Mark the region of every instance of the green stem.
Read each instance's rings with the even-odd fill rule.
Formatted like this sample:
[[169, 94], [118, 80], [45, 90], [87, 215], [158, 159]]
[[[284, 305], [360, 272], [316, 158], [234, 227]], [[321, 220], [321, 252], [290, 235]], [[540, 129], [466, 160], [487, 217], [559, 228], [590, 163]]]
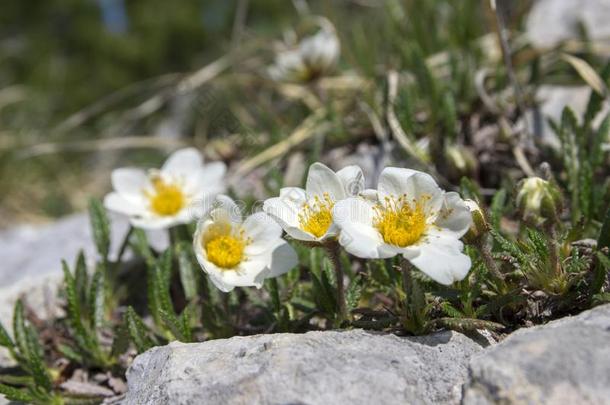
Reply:
[[344, 273], [342, 264], [340, 258], [340, 245], [335, 241], [328, 243], [325, 247], [326, 251], [331, 262], [336, 275], [337, 291], [338, 317], [337, 324], [340, 325], [343, 321], [347, 319], [347, 313], [345, 296], [344, 285]]

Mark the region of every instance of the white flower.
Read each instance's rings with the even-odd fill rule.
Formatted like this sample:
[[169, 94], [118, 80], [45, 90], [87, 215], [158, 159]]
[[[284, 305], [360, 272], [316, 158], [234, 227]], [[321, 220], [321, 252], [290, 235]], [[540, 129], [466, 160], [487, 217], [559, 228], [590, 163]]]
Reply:
[[471, 214], [467, 206], [456, 192], [443, 192], [430, 175], [410, 169], [386, 168], [381, 174], [379, 181], [376, 201], [369, 198], [350, 198], [337, 203], [333, 210], [334, 220], [341, 229], [339, 241], [349, 253], [362, 258], [388, 258], [400, 254], [423, 272], [439, 283], [447, 285], [464, 278], [471, 266], [470, 258], [462, 253], [463, 245], [459, 239], [468, 231], [472, 221]]
[[310, 166], [305, 189], [293, 187], [284, 188], [280, 189], [280, 196], [266, 200], [263, 206], [263, 210], [275, 219], [289, 235], [295, 239], [310, 242], [322, 242], [338, 235], [339, 230], [333, 220], [332, 209], [337, 202], [358, 194], [364, 187], [364, 179], [361, 169], [357, 166], [348, 166], [335, 173], [326, 166], [320, 163], [315, 163]]
[[296, 48], [289, 49], [279, 52], [276, 56], [274, 65], [269, 68], [269, 74], [272, 79], [279, 81], [307, 81], [326, 74], [330, 72], [337, 64], [340, 52], [340, 44], [334, 28], [329, 22], [326, 22], [316, 34], [305, 38], [300, 42]]
[[211, 210], [199, 221], [194, 238], [193, 246], [199, 263], [210, 278], [214, 285], [224, 292], [228, 292], [237, 286], [243, 287], [248, 286], [262, 287], [264, 279], [281, 275], [292, 269], [297, 263], [297, 255], [293, 248], [281, 238], [282, 229], [276, 222], [263, 212], [256, 213], [243, 220], [239, 209], [232, 199], [226, 196], [222, 195], [217, 197], [215, 207]]
[[121, 168], [113, 170], [111, 180], [114, 191], [105, 196], [104, 204], [107, 209], [129, 216], [131, 222], [133, 226], [146, 229], [159, 229], [190, 222], [192, 218], [189, 209], [194, 202], [213, 198], [218, 194], [224, 192], [225, 186], [223, 180], [226, 169], [225, 163], [217, 162], [204, 165], [202, 155], [195, 148], [186, 148], [175, 152], [169, 157], [160, 170], [151, 170], [147, 171], [137, 168]]

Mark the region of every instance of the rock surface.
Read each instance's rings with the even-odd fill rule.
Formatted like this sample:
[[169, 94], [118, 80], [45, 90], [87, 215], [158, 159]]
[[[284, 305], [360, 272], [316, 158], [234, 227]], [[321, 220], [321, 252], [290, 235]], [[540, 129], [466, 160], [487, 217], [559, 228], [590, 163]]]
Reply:
[[540, 48], [551, 48], [568, 39], [575, 39], [579, 37], [580, 25], [584, 26], [589, 38], [600, 41], [608, 41], [610, 37], [610, 25], [606, 24], [610, 16], [610, 0], [537, 0], [534, 4], [527, 19], [526, 26], [526, 33], [534, 46]]
[[473, 357], [470, 366], [470, 377], [464, 388], [464, 405], [513, 404], [610, 404], [610, 304], [584, 312], [578, 316], [561, 319], [542, 326], [519, 330], [500, 343]]
[[468, 359], [483, 348], [459, 333], [446, 332], [420, 337], [401, 337], [358, 330], [340, 332], [312, 332], [305, 334], [282, 334], [239, 337], [194, 344], [173, 343], [167, 346], [155, 348], [137, 357], [128, 372], [128, 392], [124, 404], [280, 404], [454, 404], [460, 401], [462, 383], [466, 377]]

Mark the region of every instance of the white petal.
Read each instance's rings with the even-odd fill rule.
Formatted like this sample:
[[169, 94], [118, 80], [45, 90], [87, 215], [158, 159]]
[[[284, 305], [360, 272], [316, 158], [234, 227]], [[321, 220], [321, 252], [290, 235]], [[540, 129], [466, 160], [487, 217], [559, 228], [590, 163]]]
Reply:
[[378, 194], [377, 190], [373, 189], [366, 189], [361, 192], [359, 196], [363, 198], [372, 202], [377, 202], [378, 200]]
[[245, 248], [245, 254], [249, 256], [270, 250], [279, 241], [281, 241], [282, 229], [277, 223], [277, 222], [264, 212], [260, 212], [252, 215], [245, 219], [242, 226], [246, 237], [250, 239], [251, 243]]
[[242, 221], [242, 215], [240, 207], [236, 204], [234, 200], [228, 196], [224, 195], [217, 195], [210, 211], [210, 215], [214, 218], [219, 215], [221, 215], [227, 219], [232, 223], [236, 224], [240, 224]]
[[418, 201], [424, 196], [428, 197], [425, 207], [427, 216], [434, 220], [443, 204], [443, 191], [440, 189], [435, 181], [429, 174], [409, 169], [389, 167], [383, 170], [380, 176], [378, 188], [379, 200], [382, 202], [385, 197], [398, 196], [406, 194], [409, 199], [414, 199]]
[[369, 201], [359, 198], [349, 198], [335, 204], [333, 211], [333, 217], [335, 222], [341, 230], [339, 238], [339, 243], [350, 253], [358, 257], [365, 258], [385, 258], [395, 256], [396, 250], [385, 244], [379, 232], [374, 228], [373, 223], [374, 215], [373, 204]]
[[135, 204], [143, 204], [143, 196], [142, 194], [143, 190], [149, 186], [149, 180], [147, 175], [144, 170], [136, 168], [120, 168], [112, 171], [111, 180], [113, 188], [117, 193], [127, 200]]
[[226, 186], [224, 180], [224, 176], [226, 172], [226, 165], [222, 162], [212, 162], [190, 173], [186, 176], [182, 176], [181, 180], [184, 181], [184, 191], [194, 197], [202, 193], [217, 194], [225, 192]]
[[364, 191], [365, 181], [363, 173], [360, 167], [355, 165], [351, 165], [339, 170], [336, 174], [340, 180], [345, 191], [346, 196], [351, 197], [355, 197]]
[[444, 204], [436, 221], [435, 224], [440, 227], [453, 232], [457, 238], [462, 237], [469, 229], [472, 223], [472, 216], [470, 210], [464, 200], [462, 200], [458, 193], [454, 192], [445, 192]]
[[462, 280], [467, 274], [471, 266], [471, 261], [470, 257], [462, 253], [463, 245], [452, 233], [447, 234], [439, 233], [439, 234], [427, 236], [425, 241], [418, 245], [407, 249], [411, 252], [405, 254], [406, 258], [421, 271], [440, 284], [449, 285], [456, 281]]
[[181, 177], [186, 179], [194, 173], [198, 173], [202, 169], [203, 163], [203, 159], [201, 154], [196, 148], [183, 148], [171, 154], [162, 167], [161, 172], [174, 177]]
[[145, 207], [134, 203], [126, 199], [116, 192], [111, 192], [105, 196], [104, 201], [104, 207], [109, 210], [126, 215], [131, 216], [137, 215], [141, 215], [145, 213]]
[[338, 201], [345, 198], [346, 195], [342, 185], [336, 173], [323, 164], [316, 162], [310, 166], [305, 188], [307, 193], [308, 197], [318, 196], [322, 197], [326, 192], [333, 201]]
[[298, 263], [298, 257], [294, 249], [286, 242], [280, 239], [268, 254], [268, 256], [270, 263], [266, 269], [257, 276], [257, 282], [262, 284], [266, 278], [276, 277], [286, 273], [295, 267]]
[[280, 189], [280, 193], [279, 198], [286, 203], [291, 203], [296, 206], [300, 207], [307, 202], [308, 198], [304, 189], [296, 187], [287, 187]]
[[243, 287], [254, 286], [260, 288], [260, 284], [255, 281], [258, 275], [265, 270], [269, 263], [267, 260], [256, 260], [248, 258], [248, 260], [244, 261], [239, 265], [237, 270], [224, 270], [221, 275], [221, 280], [226, 283], [235, 286]]
[[274, 197], [266, 200], [263, 205], [263, 211], [271, 216], [278, 221], [281, 226], [286, 230], [287, 227], [298, 227], [298, 211], [295, 205], [288, 205], [289, 200], [281, 197]]
[[168, 217], [159, 217], [145, 216], [143, 217], [134, 217], [130, 218], [130, 222], [134, 227], [139, 228], [150, 230], [161, 229], [166, 229], [176, 225], [189, 223], [183, 219], [176, 216]]
[[[314, 241], [318, 241], [318, 238], [308, 232], [304, 231], [298, 227], [288, 226], [282, 226], [283, 228], [290, 237], [296, 240], [313, 242]], [[280, 225], [283, 224], [279, 221]]]

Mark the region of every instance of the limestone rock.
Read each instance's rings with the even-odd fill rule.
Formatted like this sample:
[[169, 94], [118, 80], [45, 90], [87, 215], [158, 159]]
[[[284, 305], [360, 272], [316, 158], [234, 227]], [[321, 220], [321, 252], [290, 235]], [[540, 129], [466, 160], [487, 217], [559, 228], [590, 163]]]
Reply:
[[584, 26], [589, 38], [594, 40], [607, 42], [610, 38], [610, 26], [606, 23], [610, 17], [610, 0], [537, 0], [534, 4], [526, 21], [526, 32], [533, 45], [538, 48], [551, 48], [568, 39], [575, 39], [579, 37], [580, 26]]
[[240, 337], [193, 344], [172, 343], [167, 346], [154, 348], [136, 358], [128, 373], [128, 391], [124, 404], [247, 404], [433, 404], [454, 404], [460, 402], [461, 386], [465, 378], [468, 359], [482, 348], [463, 335], [453, 332], [444, 332], [422, 337], [402, 337], [359, 330], [339, 332], [310, 332], [306, 334], [281, 334]]
[[542, 326], [519, 330], [500, 343], [473, 357], [470, 366], [470, 377], [464, 388], [464, 405], [515, 404], [610, 404], [610, 305], [605, 305], [585, 312], [577, 316], [561, 319]]

